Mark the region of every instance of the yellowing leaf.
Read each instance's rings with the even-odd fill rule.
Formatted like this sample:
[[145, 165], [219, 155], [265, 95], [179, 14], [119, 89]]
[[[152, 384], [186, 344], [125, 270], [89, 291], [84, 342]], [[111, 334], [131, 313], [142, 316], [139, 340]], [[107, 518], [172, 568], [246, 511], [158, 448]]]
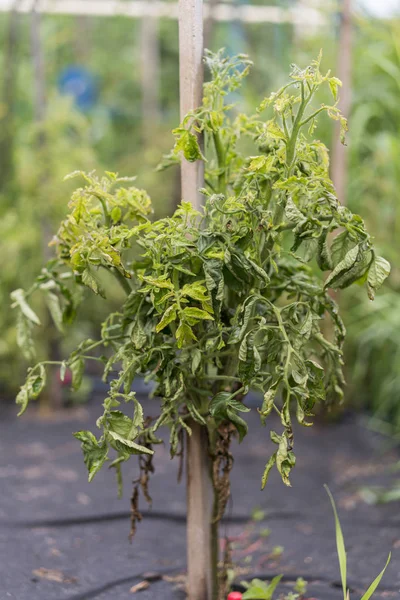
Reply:
[[214, 320], [213, 316], [204, 310], [194, 307], [187, 307], [183, 310], [182, 314], [182, 318], [184, 319], [191, 318], [189, 319], [202, 320]]
[[156, 332], [159, 332], [169, 325], [171, 322], [175, 321], [176, 317], [177, 304], [173, 304], [166, 310], [157, 326], [156, 327]]
[[186, 345], [188, 345], [192, 341], [197, 339], [192, 330], [190, 326], [185, 323], [181, 321], [176, 333], [177, 344], [179, 348], [181, 348]]

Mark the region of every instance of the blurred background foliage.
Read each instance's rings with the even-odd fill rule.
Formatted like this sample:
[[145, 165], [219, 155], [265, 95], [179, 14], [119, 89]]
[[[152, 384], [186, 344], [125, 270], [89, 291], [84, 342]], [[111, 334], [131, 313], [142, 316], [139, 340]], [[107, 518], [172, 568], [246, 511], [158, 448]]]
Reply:
[[[14, 288], [29, 286], [48, 252], [47, 247], [69, 200], [72, 183], [63, 181], [64, 174], [77, 169], [109, 170], [138, 177], [136, 184], [147, 189], [153, 200], [157, 217], [171, 213], [179, 199], [179, 174], [176, 169], [157, 174], [155, 168], [162, 155], [172, 144], [171, 129], [179, 123], [178, 32], [176, 19], [149, 20], [118, 17], [43, 15], [35, 21], [30, 14], [0, 13], [0, 249], [1, 262], [0, 301], [0, 385], [5, 397], [16, 390], [26, 365], [16, 348], [14, 325], [10, 316], [9, 295]], [[390, 281], [372, 304], [358, 291], [343, 291], [340, 299], [348, 332], [346, 355], [348, 388], [347, 399], [354, 406], [368, 409], [380, 419], [400, 430], [400, 277], [399, 272], [400, 188], [400, 18], [377, 19], [359, 11], [354, 14], [352, 36], [352, 82], [346, 201], [352, 210], [362, 213], [375, 237], [379, 252], [392, 262]], [[324, 25], [281, 23], [208, 22], [206, 26], [207, 46], [214, 50], [223, 46], [233, 53], [248, 52], [255, 65], [241, 101], [255, 108], [261, 99], [286, 79], [290, 63], [308, 64], [323, 47], [325, 69], [331, 68], [335, 75], [339, 45], [340, 3], [315, 2], [324, 20]], [[104, 313], [95, 305], [82, 316], [76, 337], [94, 336]], [[40, 354], [64, 350], [61, 336], [46, 326], [40, 332]], [[252, 0], [252, 4], [275, 5], [288, 11], [308, 2]], [[317, 136], [330, 146], [334, 134], [328, 118], [318, 127]], [[46, 324], [46, 307], [36, 306], [38, 311]], [[40, 96], [44, 99], [44, 107], [37, 106]]]

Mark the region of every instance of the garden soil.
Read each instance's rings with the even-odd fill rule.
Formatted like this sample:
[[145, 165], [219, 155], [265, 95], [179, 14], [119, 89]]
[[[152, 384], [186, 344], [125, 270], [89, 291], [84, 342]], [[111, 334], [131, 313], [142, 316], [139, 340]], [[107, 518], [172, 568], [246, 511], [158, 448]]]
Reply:
[[[185, 485], [176, 483], [178, 463], [170, 460], [167, 445], [156, 447], [156, 472], [151, 481], [152, 509], [142, 502], [143, 518], [133, 542], [129, 542], [129, 502], [132, 480], [137, 476], [135, 459], [124, 467], [124, 491], [122, 499], [117, 499], [115, 473], [104, 468], [89, 485], [78, 441], [70, 435], [74, 431], [93, 427], [100, 410], [101, 399], [79, 409], [39, 419], [35, 409], [16, 420], [14, 407], [2, 405], [0, 419], [0, 600], [129, 600], [179, 600], [184, 598], [185, 544]], [[353, 591], [352, 598], [357, 599], [382, 568], [391, 550], [392, 560], [376, 598], [400, 598], [400, 519], [399, 502], [374, 505], [365, 503], [366, 489], [395, 484], [396, 474], [392, 467], [399, 459], [398, 450], [389, 447], [389, 440], [370, 431], [364, 418], [347, 416], [335, 424], [317, 423], [312, 428], [295, 430], [297, 465], [293, 472], [291, 488], [285, 487], [274, 472], [265, 490], [260, 492], [260, 479], [266, 460], [274, 449], [267, 428], [261, 427], [255, 409], [248, 418], [251, 435], [233, 449], [235, 460], [232, 480], [232, 496], [221, 531], [221, 547], [227, 535], [231, 540], [233, 559], [240, 568], [239, 580], [256, 576], [267, 578], [283, 573], [282, 591], [290, 589], [291, 582], [301, 576], [309, 582], [307, 597], [319, 600], [341, 600], [341, 595], [332, 510], [323, 485], [328, 484], [336, 500], [348, 551], [349, 586]], [[279, 423], [271, 421], [272, 427], [279, 429]]]

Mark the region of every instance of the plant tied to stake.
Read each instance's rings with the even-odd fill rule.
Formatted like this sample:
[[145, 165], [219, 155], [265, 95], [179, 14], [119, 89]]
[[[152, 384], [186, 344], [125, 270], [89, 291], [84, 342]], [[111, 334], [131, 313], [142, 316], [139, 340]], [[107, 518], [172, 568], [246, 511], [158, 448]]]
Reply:
[[[204, 208], [200, 213], [184, 200], [172, 216], [151, 222], [151, 202], [146, 193], [109, 172], [102, 177], [80, 173], [86, 183], [73, 194], [67, 215], [53, 241], [58, 256], [49, 263], [28, 292], [18, 291], [12, 296], [18, 315], [21, 342], [31, 347], [31, 331], [38, 319], [29, 304], [29, 297], [38, 289], [52, 294], [53, 316], [59, 323], [71, 320], [83, 286], [104, 297], [101, 271], [109, 272], [127, 292], [119, 311], [111, 313], [103, 324], [99, 340], [85, 340], [60, 367], [72, 369], [74, 389], [80, 385], [86, 362], [93, 359], [104, 363], [104, 380], [109, 382], [109, 392], [97, 423], [101, 435], [82, 430], [74, 435], [81, 441], [90, 481], [108, 459], [120, 477], [121, 463], [138, 454], [141, 471], [132, 503], [133, 529], [138, 512], [137, 498], [140, 486], [148, 498], [148, 476], [152, 469], [153, 446], [159, 442], [157, 431], [163, 426], [169, 427], [171, 456], [182, 454], [183, 431], [191, 432], [188, 423], [193, 420], [206, 428], [213, 465], [213, 481], [216, 497], [214, 520], [221, 518], [229, 495], [229, 473], [233, 463], [229, 443], [234, 435], [241, 441], [249, 431], [242, 414], [250, 410], [244, 403], [248, 389], [260, 390], [264, 399], [259, 415], [264, 426], [271, 412], [279, 414], [281, 427], [270, 435], [275, 448], [267, 459], [261, 487], [266, 485], [269, 473], [275, 464], [286, 486], [294, 463], [292, 418], [309, 427], [315, 404], [343, 396], [342, 351], [345, 330], [328, 288], [344, 288], [355, 282], [365, 284], [371, 300], [391, 269], [384, 258], [377, 256], [362, 219], [340, 204], [328, 174], [328, 152], [324, 144], [312, 138], [318, 116], [324, 113], [341, 123], [343, 136], [347, 125], [336, 104], [339, 80], [320, 71], [321, 56], [304, 70], [293, 65], [289, 83], [263, 101], [254, 115], [241, 114], [229, 102], [229, 94], [240, 86], [252, 65], [245, 55], [229, 58], [221, 51], [204, 57], [212, 77], [204, 86], [203, 106], [189, 113], [175, 131], [175, 146], [161, 167], [181, 161], [205, 160]], [[132, 390], [132, 381], [140, 375], [155, 383], [154, 396], [160, 399], [160, 412], [157, 420], [145, 419], [143, 408]], [[16, 401], [24, 412], [30, 399], [37, 397], [45, 383], [46, 361], [30, 369]], [[333, 105], [312, 106], [321, 86], [331, 87]], [[333, 323], [334, 339], [324, 337], [321, 326], [327, 319]], [[197, 132], [204, 132], [204, 152], [198, 145]], [[120, 409], [127, 403], [132, 405], [130, 417]], [[324, 282], [320, 272], [328, 272]]]

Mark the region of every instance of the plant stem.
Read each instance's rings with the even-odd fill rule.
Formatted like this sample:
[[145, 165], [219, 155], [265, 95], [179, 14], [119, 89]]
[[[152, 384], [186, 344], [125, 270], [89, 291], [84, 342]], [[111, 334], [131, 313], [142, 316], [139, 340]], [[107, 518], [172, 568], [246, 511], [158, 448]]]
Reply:
[[102, 195], [97, 194], [93, 194], [99, 201], [101, 203], [104, 215], [106, 227], [110, 227], [111, 223], [111, 220], [109, 212], [108, 212], [106, 203], [105, 199], [100, 196]]
[[208, 376], [200, 377], [196, 377], [197, 379], [206, 380], [223, 380], [240, 382], [242, 380], [238, 377], [227, 375], [206, 375]]
[[308, 97], [305, 96], [304, 91], [304, 84], [305, 83], [301, 82], [301, 96], [302, 100], [295, 119], [290, 137], [287, 144], [286, 159], [287, 173], [287, 177], [290, 177], [294, 162], [295, 159], [297, 138], [302, 124], [302, 119], [306, 108], [312, 97], [313, 93], [313, 88], [310, 92]]
[[225, 153], [223, 147], [221, 138], [219, 132], [213, 132], [213, 137], [218, 164], [218, 167], [220, 172], [218, 176], [218, 189], [219, 193], [225, 193], [225, 189], [226, 187], [224, 166], [225, 158]]

